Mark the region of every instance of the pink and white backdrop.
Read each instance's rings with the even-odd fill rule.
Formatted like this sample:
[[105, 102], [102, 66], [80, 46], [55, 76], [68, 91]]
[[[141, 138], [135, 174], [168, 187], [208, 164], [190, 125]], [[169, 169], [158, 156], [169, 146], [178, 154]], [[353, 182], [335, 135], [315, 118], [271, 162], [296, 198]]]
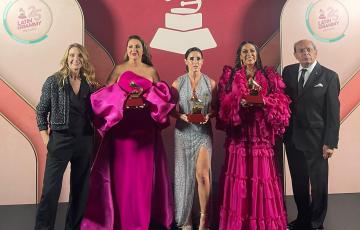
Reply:
[[[37, 202], [41, 191], [46, 151], [36, 128], [34, 109], [39, 99], [41, 87], [45, 79], [59, 68], [59, 62], [67, 46], [71, 43], [76, 42], [84, 44], [88, 49], [99, 80], [103, 83], [115, 64], [121, 62], [125, 51], [126, 39], [130, 34], [139, 34], [150, 45], [154, 64], [162, 79], [170, 84], [178, 76], [184, 73], [183, 52], [184, 47], [198, 46], [203, 48], [205, 61], [202, 71], [218, 81], [224, 64], [233, 65], [237, 47], [242, 40], [253, 40], [262, 48], [262, 57], [265, 64], [278, 67], [295, 62], [292, 56], [294, 42], [302, 38], [308, 38], [314, 40], [319, 50], [319, 62], [339, 72], [342, 85], [341, 98], [341, 114], [342, 122], [339, 149], [331, 161], [330, 186], [330, 193], [347, 193], [360, 192], [360, 171], [356, 163], [360, 161], [359, 151], [356, 144], [360, 127], [359, 90], [360, 83], [359, 76], [360, 57], [358, 52], [360, 35], [360, 19], [355, 10], [360, 7], [356, 0], [279, 0], [275, 1], [263, 0], [229, 0], [224, 2], [205, 0], [186, 1], [170, 0], [102, 0], [94, 1], [78, 0], [2, 0], [0, 4], [1, 23], [0, 30], [0, 205], [11, 204], [32, 204]], [[216, 131], [214, 144], [213, 163], [214, 180], [217, 180], [224, 158], [223, 144], [224, 134]], [[171, 175], [173, 167], [173, 121], [172, 126], [166, 129], [163, 133], [167, 149]], [[65, 176], [60, 201], [66, 201], [69, 190], [68, 170]], [[291, 194], [288, 172], [286, 178], [286, 193]], [[330, 8], [335, 10], [335, 16], [330, 12]], [[323, 9], [325, 18], [319, 13]]]

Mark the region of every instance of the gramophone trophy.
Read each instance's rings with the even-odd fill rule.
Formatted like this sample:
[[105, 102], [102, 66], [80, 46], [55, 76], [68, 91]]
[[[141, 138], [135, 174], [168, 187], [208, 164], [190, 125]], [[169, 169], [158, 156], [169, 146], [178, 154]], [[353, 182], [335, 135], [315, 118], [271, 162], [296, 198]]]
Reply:
[[205, 104], [204, 106], [204, 102], [199, 99], [194, 92], [189, 102], [190, 104], [191, 113], [187, 114], [188, 121], [191, 123], [199, 124], [200, 123], [205, 122], [205, 116], [203, 115]]
[[248, 81], [248, 87], [250, 92], [251, 93], [243, 98], [246, 100], [247, 104], [259, 105], [263, 105], [264, 103], [262, 95], [260, 93], [262, 89], [261, 85], [259, 85], [251, 76]]
[[[202, 5], [202, 0], [182, 0], [179, 7], [170, 9], [170, 13], [165, 13], [165, 28], [160, 28], [159, 27], [150, 44], [150, 47], [180, 54], [184, 54], [189, 47], [198, 47], [202, 50], [204, 50], [217, 47], [217, 45], [209, 29], [207, 28], [202, 28], [202, 13], [199, 12]], [[164, 0], [168, 2], [172, 0]]]
[[131, 81], [129, 84], [132, 90], [130, 91], [126, 101], [125, 105], [127, 109], [132, 108], [143, 108], [145, 107], [145, 103], [142, 97], [143, 89], [142, 87], [138, 86], [135, 82]]

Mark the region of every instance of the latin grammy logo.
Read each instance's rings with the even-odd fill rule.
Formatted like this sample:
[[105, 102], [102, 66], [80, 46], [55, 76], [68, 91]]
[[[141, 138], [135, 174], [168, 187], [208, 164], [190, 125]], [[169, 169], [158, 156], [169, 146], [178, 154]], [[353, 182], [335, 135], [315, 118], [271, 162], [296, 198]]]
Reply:
[[[202, 15], [199, 11], [202, 5], [202, 0], [192, 0], [190, 1], [180, 1], [180, 8], [172, 8], [170, 13], [165, 13], [165, 28], [159, 28], [153, 38], [150, 44], [150, 47], [175, 53], [184, 54], [188, 48], [196, 46], [203, 50], [217, 47], [217, 45], [209, 29], [207, 28], [202, 28]], [[195, 5], [197, 8], [185, 7], [190, 5]], [[164, 0], [168, 2], [172, 0]]]

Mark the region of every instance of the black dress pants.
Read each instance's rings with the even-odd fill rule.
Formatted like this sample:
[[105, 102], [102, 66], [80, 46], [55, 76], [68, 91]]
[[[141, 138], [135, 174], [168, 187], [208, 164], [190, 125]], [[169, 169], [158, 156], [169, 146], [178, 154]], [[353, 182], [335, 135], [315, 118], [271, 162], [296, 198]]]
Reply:
[[327, 210], [328, 192], [328, 160], [325, 160], [322, 155], [322, 149], [315, 151], [302, 151], [296, 148], [294, 144], [288, 143], [285, 145], [292, 182], [294, 197], [298, 211], [297, 222], [301, 223], [301, 224], [310, 228], [322, 228], [325, 218]]
[[93, 148], [93, 137], [91, 134], [87, 135], [75, 135], [71, 134], [67, 131], [53, 131], [50, 135], [49, 142], [47, 146], [48, 150], [43, 185], [42, 196], [37, 208], [35, 230], [53, 230], [55, 222], [59, 196], [61, 191], [63, 176], [65, 170], [69, 162], [71, 163], [69, 205], [67, 213], [65, 228], [67, 230], [75, 230], [80, 229], [80, 225], [86, 206], [88, 194], [89, 173]]

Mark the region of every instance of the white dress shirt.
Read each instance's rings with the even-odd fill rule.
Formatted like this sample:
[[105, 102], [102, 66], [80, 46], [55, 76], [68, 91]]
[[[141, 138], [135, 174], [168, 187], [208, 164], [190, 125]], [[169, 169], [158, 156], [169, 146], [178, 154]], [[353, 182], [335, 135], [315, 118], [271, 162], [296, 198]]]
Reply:
[[307, 68], [302, 67], [301, 64], [299, 65], [298, 78], [298, 82], [299, 82], [302, 69], [306, 69], [307, 71], [305, 72], [304, 79], [304, 85], [302, 86], [305, 86], [306, 82], [308, 79], [315, 66], [317, 63], [316, 59], [314, 63], [313, 63]]

